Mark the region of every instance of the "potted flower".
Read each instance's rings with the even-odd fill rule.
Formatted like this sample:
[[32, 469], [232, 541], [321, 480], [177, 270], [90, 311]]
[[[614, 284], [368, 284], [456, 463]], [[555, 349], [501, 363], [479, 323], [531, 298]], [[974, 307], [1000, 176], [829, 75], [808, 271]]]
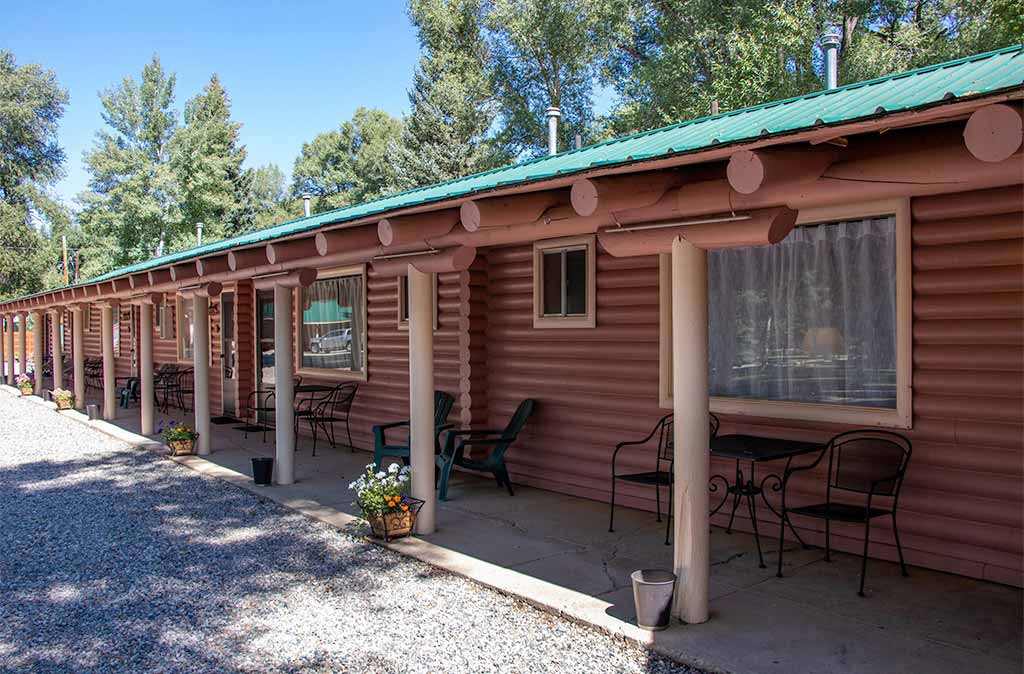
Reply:
[[179, 424], [175, 421], [172, 421], [165, 427], [161, 421], [158, 431], [170, 449], [173, 456], [194, 454], [195, 444], [199, 434], [184, 424]]
[[374, 536], [387, 540], [408, 535], [412, 530], [419, 510], [424, 502], [408, 495], [411, 471], [409, 467], [400, 467], [396, 464], [390, 465], [387, 471], [375, 471], [375, 465], [371, 463], [366, 466], [366, 471], [356, 480], [349, 485], [350, 489], [356, 492], [356, 504], [361, 510], [363, 518], [369, 523]]
[[34, 383], [32, 378], [27, 374], [20, 374], [15, 378], [16, 387], [20, 390], [21, 394], [25, 396], [33, 394], [34, 390]]
[[56, 407], [58, 411], [71, 409], [73, 406], [75, 398], [73, 392], [58, 388], [52, 391], [51, 396], [52, 400], [56, 403]]

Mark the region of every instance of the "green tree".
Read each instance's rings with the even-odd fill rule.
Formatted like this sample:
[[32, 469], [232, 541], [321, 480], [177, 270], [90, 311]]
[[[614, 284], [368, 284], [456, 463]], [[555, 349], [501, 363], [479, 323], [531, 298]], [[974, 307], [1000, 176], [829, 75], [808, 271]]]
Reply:
[[391, 191], [397, 182], [392, 153], [395, 144], [400, 141], [403, 125], [401, 121], [378, 109], [358, 108], [350, 120], [343, 123], [339, 129], [319, 134], [310, 142], [304, 144], [294, 166], [292, 192], [295, 197], [307, 192], [314, 196], [313, 211], [320, 212], [358, 203], [379, 197]]
[[412, 111], [406, 118], [401, 140], [394, 149], [397, 189], [408, 189], [450, 180], [493, 168], [505, 162], [506, 157], [496, 149], [488, 137], [497, 112], [488, 71], [488, 49], [482, 33], [484, 13], [483, 0], [409, 0], [408, 13], [417, 31], [421, 49], [421, 56], [409, 96]]
[[177, 117], [173, 108], [175, 76], [163, 68], [156, 55], [144, 68], [139, 82], [127, 75], [119, 85], [101, 92], [102, 116], [108, 127], [98, 132], [94, 146], [84, 157], [90, 175], [90, 191], [83, 195], [79, 220], [89, 239], [90, 272], [97, 273], [147, 258], [165, 248], [168, 243], [183, 238], [183, 223], [178, 185], [170, 160], [170, 143], [177, 127]]
[[244, 195], [242, 201], [244, 209], [240, 221], [242, 233], [266, 227], [296, 218], [302, 213], [302, 206], [298, 199], [291, 198], [287, 190], [285, 174], [276, 164], [267, 165], [246, 169], [242, 175], [242, 187]]
[[576, 132], [589, 137], [594, 116], [592, 100], [599, 61], [610, 45], [606, 35], [610, 0], [493, 0], [486, 21], [491, 52], [491, 77], [499, 102], [501, 129], [498, 134], [499, 143], [512, 156], [542, 154], [546, 148], [545, 109], [550, 106], [560, 107], [562, 117], [559, 148], [568, 149]]
[[29, 210], [25, 204], [10, 204], [0, 199], [0, 301], [44, 290], [44, 278], [48, 264], [54, 261], [51, 257], [49, 244], [29, 222]]
[[[169, 145], [170, 164], [177, 184], [182, 221], [192, 230], [197, 222], [204, 223], [204, 238], [219, 239], [236, 233], [242, 229], [244, 189], [242, 182], [242, 164], [246, 155], [245, 147], [239, 144], [238, 135], [241, 124], [232, 121], [229, 97], [214, 74], [203, 91], [187, 102], [184, 113], [184, 125], [176, 131]], [[172, 240], [172, 247], [185, 247], [195, 239], [191, 232], [177, 232], [184, 240]]]

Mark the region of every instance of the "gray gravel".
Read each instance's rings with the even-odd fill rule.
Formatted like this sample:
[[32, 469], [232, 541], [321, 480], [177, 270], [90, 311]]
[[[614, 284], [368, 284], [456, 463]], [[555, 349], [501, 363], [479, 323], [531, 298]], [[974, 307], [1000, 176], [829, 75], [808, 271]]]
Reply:
[[555, 617], [453, 575], [358, 540], [228, 484], [202, 476], [149, 452], [136, 450], [37, 405], [0, 393], [0, 672], [373, 672], [404, 673], [547, 672], [616, 673], [693, 671], [615, 638]]

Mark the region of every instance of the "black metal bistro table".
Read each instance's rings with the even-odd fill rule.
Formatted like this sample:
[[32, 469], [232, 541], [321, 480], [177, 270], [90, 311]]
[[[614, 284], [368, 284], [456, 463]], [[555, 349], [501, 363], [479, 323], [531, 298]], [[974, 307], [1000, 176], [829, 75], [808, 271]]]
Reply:
[[[781, 519], [781, 515], [771, 504], [765, 496], [766, 487], [776, 492], [781, 490], [782, 477], [776, 473], [770, 473], [757, 480], [755, 474], [756, 463], [785, 459], [787, 470], [794, 458], [802, 455], [822, 452], [826, 444], [739, 434], [712, 436], [710, 444], [711, 455], [720, 458], [736, 460], [735, 480], [731, 483], [725, 475], [717, 474], [710, 477], [710, 490], [715, 493], [719, 489], [716, 483], [720, 481], [724, 488], [722, 500], [709, 514], [715, 515], [733, 495], [732, 506], [727, 532], [731, 532], [731, 527], [741, 498], [746, 498], [757, 546], [760, 568], [766, 568], [763, 557], [757, 523], [755, 497], [760, 495], [768, 509]], [[740, 462], [747, 462], [751, 465], [749, 475], [745, 475]], [[802, 540], [786, 517], [786, 522], [798, 540]]]

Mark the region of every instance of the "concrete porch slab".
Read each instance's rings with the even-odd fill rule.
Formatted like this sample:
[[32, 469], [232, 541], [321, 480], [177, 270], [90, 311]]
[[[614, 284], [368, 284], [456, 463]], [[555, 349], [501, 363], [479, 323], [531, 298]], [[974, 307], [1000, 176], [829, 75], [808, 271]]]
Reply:
[[[856, 595], [859, 558], [838, 553], [833, 564], [824, 563], [822, 550], [787, 545], [783, 579], [775, 578], [775, 531], [762, 532], [766, 569], [759, 568], [752, 536], [711, 529], [711, 621], [701, 625], [681, 625], [653, 634], [635, 627], [629, 573], [638, 568], [671, 568], [672, 547], [664, 545], [664, 523], [656, 523], [653, 513], [617, 508], [615, 533], [608, 532], [608, 505], [521, 486], [513, 498], [490, 481], [463, 473], [453, 478], [449, 502], [439, 502], [435, 535], [392, 542], [388, 547], [521, 598], [544, 609], [643, 643], [660, 653], [713, 672], [788, 673], [991, 672], [995, 674], [1021, 673], [1023, 623], [1021, 590], [912, 567], [910, 578], [901, 578], [897, 564], [869, 560], [866, 599]], [[249, 458], [274, 455], [273, 444], [251, 434], [247, 441], [229, 426], [214, 426], [213, 454], [208, 457], [185, 457], [181, 462], [210, 476], [220, 478], [345, 530], [361, 531], [347, 486], [371, 458], [369, 452], [325, 448], [312, 458], [308, 440], [302, 438], [296, 458], [296, 485], [256, 488], [249, 477]], [[116, 427], [137, 432], [137, 410], [123, 411]]]

